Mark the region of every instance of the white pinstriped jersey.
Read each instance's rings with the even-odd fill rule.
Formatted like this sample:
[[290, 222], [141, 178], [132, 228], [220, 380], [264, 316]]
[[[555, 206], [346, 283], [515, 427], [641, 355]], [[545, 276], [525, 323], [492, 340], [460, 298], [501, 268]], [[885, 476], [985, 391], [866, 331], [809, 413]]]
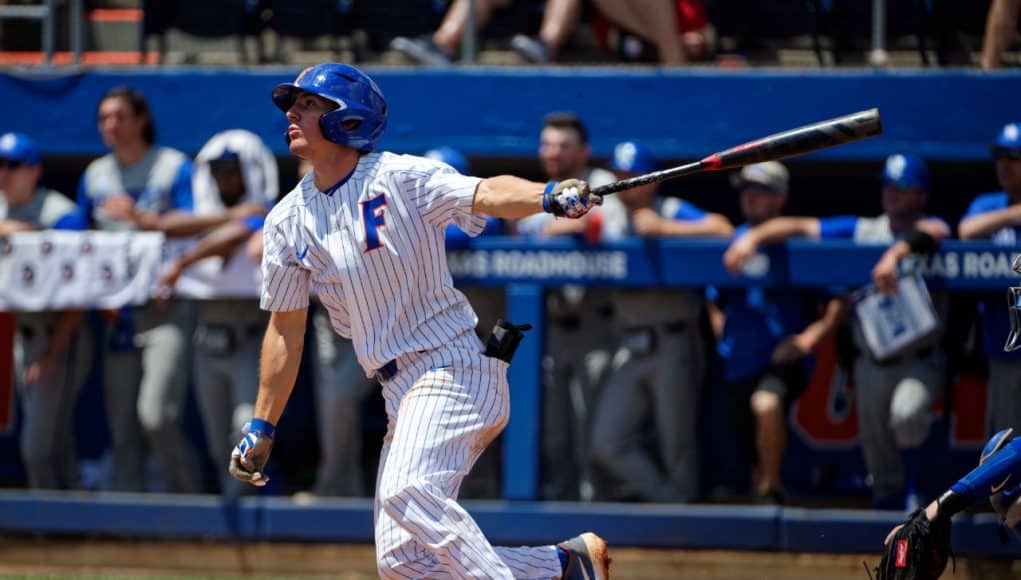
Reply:
[[487, 218], [471, 212], [474, 193], [480, 179], [461, 175], [445, 164], [431, 159], [383, 152], [363, 155], [351, 176], [324, 193], [316, 189], [311, 172], [267, 215], [264, 231], [262, 309], [273, 311], [293, 311], [308, 306], [310, 292], [315, 292], [329, 313], [332, 326], [341, 336], [352, 338], [358, 359], [368, 376], [401, 354], [437, 348], [475, 327], [477, 319], [468, 301], [454, 286], [447, 266], [443, 230], [452, 222], [473, 237], [483, 230]]

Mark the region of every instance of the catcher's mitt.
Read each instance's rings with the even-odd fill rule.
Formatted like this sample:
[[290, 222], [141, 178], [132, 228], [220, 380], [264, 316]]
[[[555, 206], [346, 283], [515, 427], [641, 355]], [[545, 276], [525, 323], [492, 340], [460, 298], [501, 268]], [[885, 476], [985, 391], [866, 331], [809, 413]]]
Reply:
[[895, 533], [887, 546], [879, 567], [875, 572], [877, 580], [927, 580], [939, 578], [945, 569], [950, 552], [950, 533], [951, 525], [949, 517], [937, 516], [936, 520], [931, 522], [927, 519], [924, 510], [915, 510]]

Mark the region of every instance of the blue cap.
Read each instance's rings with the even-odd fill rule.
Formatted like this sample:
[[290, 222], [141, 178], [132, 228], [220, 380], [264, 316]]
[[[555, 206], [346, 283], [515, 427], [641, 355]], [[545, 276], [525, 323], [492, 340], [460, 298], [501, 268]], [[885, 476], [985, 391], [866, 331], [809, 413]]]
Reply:
[[38, 145], [35, 140], [22, 133], [9, 132], [0, 136], [0, 158], [23, 162], [29, 165], [34, 165], [38, 163], [40, 158], [39, 149]]
[[1012, 428], [1007, 428], [993, 435], [986, 444], [980, 456], [980, 464], [982, 464], [998, 451], [1007, 443], [1012, 439]]
[[924, 191], [928, 191], [931, 183], [931, 175], [924, 161], [914, 155], [895, 154], [887, 158], [882, 175], [883, 185], [894, 185], [904, 188], [917, 187]]
[[1009, 123], [1002, 128], [993, 145], [994, 153], [996, 149], [1021, 150], [1021, 123]]
[[614, 148], [610, 163], [610, 170], [617, 172], [641, 174], [659, 170], [659, 161], [649, 149], [637, 141], [626, 141], [617, 144]]
[[450, 147], [445, 146], [428, 150], [423, 157], [441, 161], [451, 166], [458, 172], [464, 175], [469, 174], [469, 166], [467, 158], [459, 151]]

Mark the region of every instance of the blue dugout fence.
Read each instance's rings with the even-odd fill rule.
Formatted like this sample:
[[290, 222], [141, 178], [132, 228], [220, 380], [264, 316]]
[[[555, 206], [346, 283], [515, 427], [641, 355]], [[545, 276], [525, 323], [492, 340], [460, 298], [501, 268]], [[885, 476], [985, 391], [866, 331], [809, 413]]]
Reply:
[[[568, 237], [535, 244], [517, 239], [493, 237], [469, 240], [464, 247], [450, 249], [449, 263], [458, 283], [507, 288], [508, 319], [537, 325], [522, 343], [510, 372], [513, 413], [503, 436], [503, 501], [469, 501], [470, 509], [490, 537], [497, 542], [552, 541], [581, 528], [595, 528], [617, 545], [839, 552], [876, 551], [878, 539], [903, 516], [894, 512], [738, 506], [538, 503], [542, 340], [545, 288], [565, 283], [617, 287], [665, 286], [682, 287], [765, 285], [782, 287], [851, 288], [868, 282], [869, 271], [883, 249], [840, 242], [795, 241], [767, 248], [752, 275], [731, 276], [722, 266], [721, 256], [728, 243], [723, 240], [628, 240], [596, 247]], [[319, 499], [305, 506], [285, 497], [254, 497], [228, 503], [214, 497], [0, 491], [0, 530], [37, 533], [130, 535], [144, 537], [186, 537], [365, 542], [372, 540], [372, 500]], [[932, 287], [954, 291], [1001, 292], [1018, 279], [1009, 267], [1017, 249], [988, 244], [949, 241], [937, 253], [918, 262]], [[1019, 544], [1002, 545], [995, 541], [996, 518], [990, 513], [967, 517], [954, 529], [958, 554], [1017, 557]], [[972, 467], [985, 436], [985, 432], [972, 433], [970, 443], [956, 450], [956, 460], [930, 456], [946, 468], [941, 485], [947, 485]], [[840, 449], [838, 445], [821, 452], [859, 455], [857, 448]], [[739, 536], [728, 532], [736, 527], [743, 530]], [[936, 446], [945, 454], [947, 441]]]

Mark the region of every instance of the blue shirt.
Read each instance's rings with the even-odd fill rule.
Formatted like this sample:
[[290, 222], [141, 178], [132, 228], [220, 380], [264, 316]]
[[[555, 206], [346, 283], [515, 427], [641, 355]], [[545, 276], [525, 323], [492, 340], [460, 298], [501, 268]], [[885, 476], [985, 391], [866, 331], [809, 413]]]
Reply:
[[[717, 345], [717, 352], [725, 362], [723, 375], [727, 381], [738, 381], [752, 378], [772, 366], [772, 351], [786, 337], [800, 332], [818, 318], [817, 313], [822, 296], [818, 292], [756, 285], [749, 285], [743, 288], [718, 289], [714, 287], [707, 288], [707, 297], [721, 306], [725, 315], [725, 323], [722, 336]], [[743, 224], [736, 229], [735, 238], [748, 231], [748, 224]], [[812, 362], [805, 358], [806, 367]]]
[[[1008, 353], [1002, 350], [1010, 330], [1009, 317], [1003, 291], [983, 293], [979, 301], [979, 312], [982, 319], [983, 339], [983, 350], [987, 357], [1000, 359], [1007, 358], [1019, 358], [1021, 352]], [[1011, 205], [1007, 194], [1003, 191], [981, 194], [972, 201], [962, 219], [1007, 208]], [[994, 233], [990, 238], [994, 244], [1008, 246], [1018, 246], [1018, 240], [1021, 240], [1021, 226], [1008, 226]]]
[[90, 163], [80, 181], [78, 192], [78, 204], [82, 212], [97, 229], [110, 230], [123, 230], [134, 229], [134, 224], [114, 219], [103, 210], [102, 206], [107, 197], [126, 194], [135, 200], [135, 207], [140, 211], [152, 212], [161, 214], [171, 210], [192, 211], [194, 206], [192, 191], [192, 163], [183, 153], [167, 147], [151, 146], [137, 162], [129, 166], [122, 166], [113, 154], [108, 154]]

